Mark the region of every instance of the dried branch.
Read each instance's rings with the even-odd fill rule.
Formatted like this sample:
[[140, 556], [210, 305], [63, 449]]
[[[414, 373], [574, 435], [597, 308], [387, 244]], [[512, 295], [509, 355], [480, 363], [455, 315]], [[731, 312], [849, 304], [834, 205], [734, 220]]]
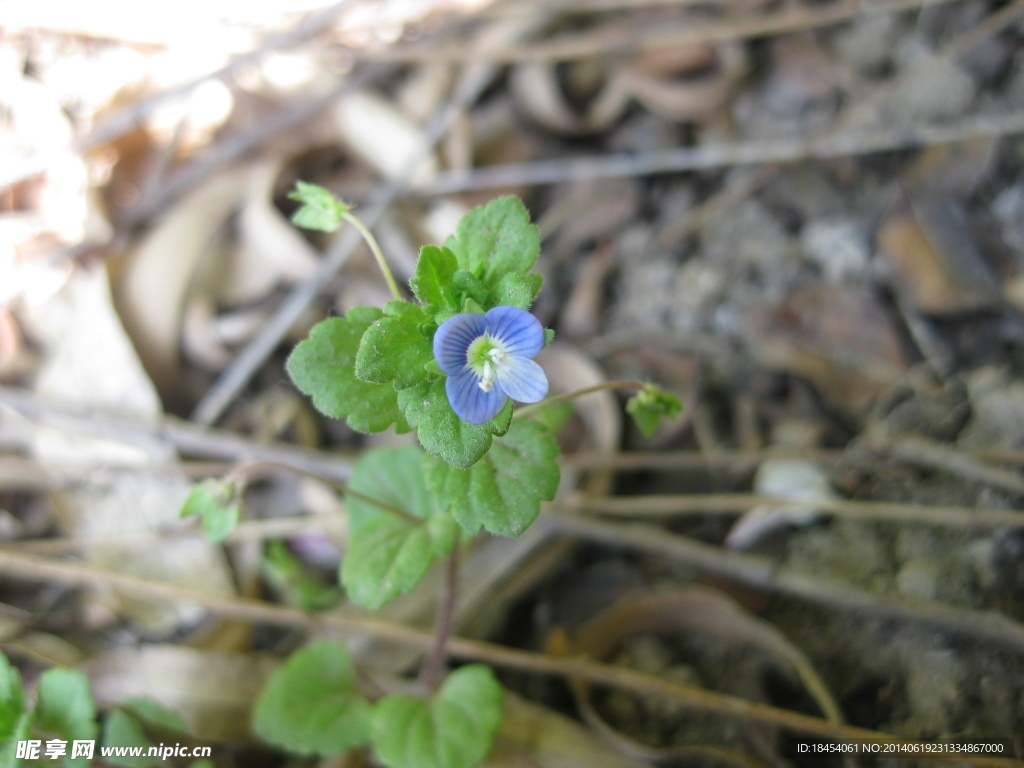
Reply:
[[[694, 709], [733, 718], [777, 726], [799, 733], [837, 739], [866, 739], [914, 742], [876, 731], [838, 723], [693, 687], [673, 683], [628, 669], [576, 658], [561, 658], [453, 636], [448, 643], [448, 651], [457, 657], [558, 677], [576, 677], [593, 684], [607, 685], [678, 702]], [[434, 639], [430, 632], [370, 616], [337, 612], [313, 613], [252, 599], [215, 595], [182, 588], [172, 584], [145, 580], [132, 576], [95, 570], [78, 564], [54, 561], [20, 553], [0, 551], [0, 572], [16, 578], [53, 581], [76, 586], [102, 585], [136, 596], [197, 604], [224, 617], [290, 627], [304, 627], [310, 630], [369, 633], [381, 639], [427, 650]], [[968, 762], [981, 768], [1004, 766], [1021, 768], [1024, 763], [992, 758], [969, 758]]]
[[911, 523], [967, 528], [1024, 527], [1024, 510], [1015, 510], [868, 501], [829, 500], [797, 501], [753, 494], [705, 494], [622, 496], [592, 499], [580, 496], [562, 502], [570, 509], [595, 514], [633, 518], [671, 518], [694, 514], [731, 515], [742, 513], [761, 505], [796, 511], [814, 511], [825, 517], [835, 517], [865, 521]]
[[778, 572], [777, 563], [762, 557], [743, 554], [675, 535], [653, 526], [634, 524], [620, 524], [569, 514], [547, 516], [544, 522], [561, 531], [613, 546], [639, 550], [672, 558], [706, 572], [716, 574], [764, 591], [787, 595], [831, 608], [837, 608], [856, 613], [887, 617], [916, 622], [936, 629], [991, 642], [1020, 653], [1024, 651], [1024, 626], [998, 613], [950, 607], [939, 603], [921, 601], [910, 604], [830, 582], [820, 577]]
[[1024, 112], [975, 116], [941, 124], [931, 123], [902, 128], [889, 126], [871, 130], [861, 130], [809, 137], [794, 136], [731, 142], [719, 142], [679, 148], [490, 166], [470, 171], [454, 171], [439, 174], [434, 182], [409, 191], [409, 195], [443, 195], [461, 192], [526, 185], [538, 185], [683, 172], [713, 168], [816, 160], [902, 150], [927, 146], [1024, 133]]

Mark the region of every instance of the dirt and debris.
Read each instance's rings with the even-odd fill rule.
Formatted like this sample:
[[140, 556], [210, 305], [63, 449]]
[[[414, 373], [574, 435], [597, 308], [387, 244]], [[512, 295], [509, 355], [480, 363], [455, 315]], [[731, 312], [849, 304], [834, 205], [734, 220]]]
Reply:
[[[459, 626], [494, 643], [549, 651], [623, 596], [694, 587], [730, 599], [764, 637], [784, 637], [820, 679], [824, 694], [801, 687], [771, 655], [692, 630], [638, 633], [608, 653], [605, 662], [691, 689], [708, 689], [770, 707], [775, 726], [632, 684], [600, 689], [588, 711], [559, 679], [503, 668], [522, 720], [494, 765], [623, 764], [679, 758], [695, 765], [814, 766], [794, 748], [803, 732], [787, 712], [817, 719], [816, 738], [842, 738], [850, 725], [912, 740], [1011, 738], [1024, 732], [1024, 2], [993, 0], [780, 0], [655, 3], [318, 2], [165, 14], [154, 24], [102, 0], [66, 18], [12, 2], [0, 39], [0, 645], [31, 680], [56, 663], [94, 669], [107, 706], [138, 692], [167, 700], [192, 724], [209, 719], [209, 702], [183, 695], [179, 679], [228, 659], [242, 672], [222, 682], [227, 726], [192, 732], [224, 747], [216, 766], [280, 760], [245, 731], [253, 679], [309, 633], [224, 613], [233, 599], [287, 604], [299, 591], [267, 575], [268, 552], [333, 598], [346, 514], [328, 481], [343, 480], [359, 450], [406, 438], [362, 435], [321, 417], [287, 382], [285, 356], [319, 319], [390, 298], [368, 250], [342, 235], [300, 233], [288, 222], [296, 179], [322, 184], [344, 197], [376, 232], [397, 274], [408, 279], [420, 244], [442, 242], [465, 211], [500, 194], [520, 194], [541, 229], [544, 287], [534, 309], [562, 345], [546, 351], [550, 381], [562, 391], [622, 379], [655, 380], [684, 399], [684, 417], [647, 439], [623, 419], [621, 398], [602, 392], [566, 419], [563, 493], [522, 541], [486, 541], [472, 557]], [[266, 478], [250, 486], [244, 522], [225, 546], [211, 545], [175, 516], [190, 482], [256, 459], [299, 467], [320, 479]], [[384, 674], [408, 674], [417, 655], [362, 635], [352, 644]], [[439, 578], [386, 610], [390, 621], [429, 625]], [[531, 707], [559, 711], [552, 723], [579, 754], [542, 751], [544, 721]], [[756, 479], [786, 465], [816, 490], [810, 497]], [[126, 578], [157, 583], [152, 595], [119, 591]], [[190, 589], [211, 597], [205, 608], [187, 599]]]

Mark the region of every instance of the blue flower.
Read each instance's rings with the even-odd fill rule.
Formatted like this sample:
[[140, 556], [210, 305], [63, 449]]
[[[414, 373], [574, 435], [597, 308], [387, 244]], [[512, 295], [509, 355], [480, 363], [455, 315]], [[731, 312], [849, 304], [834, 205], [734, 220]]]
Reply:
[[545, 345], [545, 332], [540, 322], [530, 312], [511, 306], [498, 306], [484, 314], [462, 313], [451, 317], [438, 328], [433, 341], [434, 355], [442, 371], [448, 375], [446, 390], [452, 408], [461, 419], [473, 424], [482, 424], [497, 415], [509, 397], [520, 402], [535, 403], [544, 398], [548, 390], [547, 378], [539, 365], [531, 359]]

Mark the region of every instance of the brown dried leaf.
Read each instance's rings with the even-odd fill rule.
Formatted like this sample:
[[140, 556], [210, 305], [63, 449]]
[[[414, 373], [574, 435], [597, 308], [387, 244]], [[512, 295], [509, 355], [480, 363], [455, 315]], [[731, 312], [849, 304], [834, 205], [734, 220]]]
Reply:
[[949, 198], [922, 196], [915, 199], [912, 212], [902, 210], [891, 215], [882, 225], [878, 234], [879, 245], [895, 269], [899, 288], [916, 308], [926, 313], [946, 314], [990, 308], [999, 305], [998, 287], [981, 254], [969, 229], [962, 209]]
[[907, 366], [899, 337], [886, 311], [872, 295], [857, 290], [825, 285], [816, 285], [796, 290], [784, 304], [755, 307], [744, 315], [745, 336], [752, 353], [761, 365], [805, 378], [812, 382], [832, 406], [851, 415], [863, 414], [878, 395], [902, 376]]

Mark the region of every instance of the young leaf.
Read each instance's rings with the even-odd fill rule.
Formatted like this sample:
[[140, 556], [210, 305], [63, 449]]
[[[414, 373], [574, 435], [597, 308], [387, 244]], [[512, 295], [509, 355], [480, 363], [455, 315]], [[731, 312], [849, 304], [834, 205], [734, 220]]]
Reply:
[[162, 759], [158, 756], [148, 757], [146, 753], [153, 743], [146, 735], [141, 725], [135, 717], [121, 709], [116, 709], [107, 716], [104, 724], [102, 742], [104, 747], [142, 748], [142, 754], [138, 756], [124, 755], [111, 755], [104, 757], [104, 761], [113, 765], [129, 768], [151, 768], [162, 763]]
[[474, 768], [486, 757], [502, 719], [503, 690], [488, 667], [476, 664], [461, 667], [449, 675], [430, 702], [407, 695], [389, 695], [379, 701], [374, 711], [372, 725], [372, 740], [377, 756], [389, 768]]
[[310, 336], [294, 349], [287, 362], [288, 373], [301, 391], [312, 398], [315, 406], [325, 415], [335, 418], [347, 418], [350, 428], [363, 432], [381, 432], [394, 423], [396, 433], [409, 432], [409, 426], [398, 407], [396, 392], [392, 386], [375, 384], [359, 380], [355, 375], [355, 361], [361, 338], [368, 327], [384, 315], [378, 308], [356, 308], [349, 311], [345, 318], [332, 318], [322, 322], [312, 329]]
[[[40, 677], [35, 718], [38, 725], [43, 729], [70, 743], [75, 740], [95, 740], [97, 733], [96, 706], [87, 676], [80, 671], [67, 668], [54, 668], [46, 671]], [[64, 763], [72, 768], [79, 768], [90, 763], [89, 759], [82, 757], [73, 758], [67, 757]]]
[[240, 517], [242, 502], [234, 484], [215, 478], [209, 478], [195, 485], [181, 508], [179, 516], [183, 518], [195, 515], [201, 518], [204, 531], [211, 542], [222, 542], [235, 528]]
[[325, 188], [299, 180], [296, 184], [296, 188], [288, 194], [289, 199], [298, 201], [304, 204], [292, 215], [292, 220], [295, 225], [303, 228], [328, 232], [334, 231], [341, 225], [344, 216], [348, 211], [348, 207]]
[[416, 276], [410, 282], [413, 293], [423, 303], [435, 311], [447, 309], [457, 312], [459, 305], [456, 288], [452, 284], [452, 279], [458, 267], [457, 258], [451, 250], [445, 247], [426, 246], [421, 249], [416, 266]]
[[335, 585], [325, 583], [307, 570], [299, 559], [292, 555], [281, 541], [274, 541], [269, 543], [262, 565], [265, 578], [280, 591], [285, 593], [286, 601], [309, 611], [321, 611], [330, 609], [338, 603], [342, 596], [340, 589]]
[[537, 228], [531, 223], [529, 214], [519, 199], [510, 195], [493, 200], [485, 206], [476, 208], [465, 215], [458, 224], [456, 233], [446, 244], [456, 254], [460, 267], [482, 278], [485, 285], [493, 285], [505, 274], [511, 272], [525, 273], [535, 265], [539, 252], [539, 236]]
[[410, 425], [417, 429], [418, 438], [424, 449], [456, 467], [469, 467], [478, 461], [489, 449], [493, 435], [507, 429], [512, 411], [512, 402], [508, 402], [503, 409], [492, 421], [479, 425], [474, 425], [460, 419], [451, 408], [446, 391], [444, 378], [398, 392], [398, 401]]
[[498, 306], [505, 305], [518, 307], [525, 310], [529, 310], [543, 282], [543, 277], [538, 274], [524, 274], [511, 272], [502, 276], [492, 288], [488, 302], [490, 306]]
[[449, 515], [437, 512], [423, 477], [422, 451], [411, 446], [402, 448], [381, 448], [365, 453], [356, 464], [348, 489], [378, 500], [405, 513], [399, 514], [350, 493], [346, 499], [350, 514], [352, 533], [342, 565], [341, 578], [353, 602], [362, 607], [375, 609], [417, 585], [437, 557], [450, 552], [458, 533], [458, 526]]
[[321, 640], [311, 643], [290, 656], [283, 666], [272, 674], [256, 703], [253, 724], [257, 733], [271, 743], [301, 754], [330, 754], [366, 744], [372, 706], [356, 689], [351, 658], [345, 646], [335, 641]]
[[655, 432], [662, 418], [675, 419], [682, 410], [682, 405], [677, 396], [650, 383], [630, 398], [626, 405], [626, 410], [633, 418], [637, 425], [645, 435], [650, 436]]
[[438, 503], [447, 506], [460, 525], [472, 534], [483, 528], [496, 535], [519, 536], [539, 514], [540, 501], [554, 498], [560, 478], [559, 468], [554, 461], [559, 452], [557, 443], [543, 425], [532, 421], [516, 420], [506, 435], [496, 440], [485, 457], [467, 470], [453, 467], [431, 457], [425, 458], [424, 471], [428, 486]]
[[381, 385], [393, 382], [396, 389], [405, 389], [429, 380], [429, 374], [424, 366], [434, 358], [431, 338], [424, 334], [421, 327], [432, 319], [422, 307], [405, 301], [392, 301], [385, 307], [385, 316], [370, 325], [362, 336], [355, 362], [355, 375], [359, 379]]

